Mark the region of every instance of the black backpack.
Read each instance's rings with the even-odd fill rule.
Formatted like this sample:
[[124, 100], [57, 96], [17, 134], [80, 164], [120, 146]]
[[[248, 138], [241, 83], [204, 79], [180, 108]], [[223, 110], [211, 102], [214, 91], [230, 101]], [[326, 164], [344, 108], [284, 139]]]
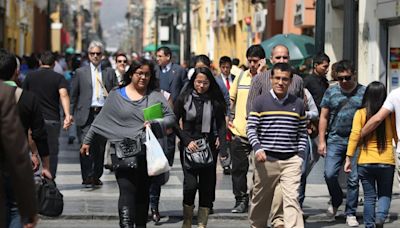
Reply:
[[40, 185], [37, 193], [38, 195], [38, 206], [39, 214], [46, 216], [52, 217], [56, 217], [62, 214], [64, 204], [63, 200], [63, 196], [56, 186], [56, 183], [52, 180], [43, 177], [42, 181], [41, 185]]

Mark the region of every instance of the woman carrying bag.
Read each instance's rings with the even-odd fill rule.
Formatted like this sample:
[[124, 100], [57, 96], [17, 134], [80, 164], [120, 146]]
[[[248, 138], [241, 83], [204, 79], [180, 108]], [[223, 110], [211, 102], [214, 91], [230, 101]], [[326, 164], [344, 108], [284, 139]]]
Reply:
[[92, 125], [84, 140], [81, 150], [81, 154], [88, 155], [90, 144], [95, 137], [104, 137], [110, 141], [111, 155], [113, 166], [120, 191], [118, 206], [120, 222], [120, 227], [128, 228], [135, 227], [146, 227], [148, 214], [149, 196], [149, 179], [146, 160], [145, 133], [145, 127], [151, 124], [144, 120], [143, 109], [152, 105], [159, 103], [162, 105], [163, 119], [158, 119], [154, 123], [161, 123], [160, 126], [169, 127], [175, 123], [174, 115], [163, 95], [155, 90], [156, 86], [156, 80], [152, 63], [145, 60], [138, 62], [133, 62], [124, 76], [124, 85], [118, 89], [114, 89], [109, 95], [104, 106]]
[[[364, 193], [364, 224], [366, 228], [378, 227], [382, 227], [388, 215], [391, 201], [395, 162], [392, 139], [397, 140], [394, 117], [389, 116], [382, 122], [374, 132], [360, 140], [361, 130], [370, 117], [376, 114], [383, 104], [386, 98], [386, 88], [381, 82], [372, 82], [367, 86], [362, 103], [362, 108], [356, 112], [354, 117], [346, 155], [346, 160], [344, 168], [344, 172], [351, 172], [351, 162], [357, 161], [358, 167], [358, 174], [362, 184]], [[357, 147], [360, 151], [358, 158], [353, 159], [356, 153]], [[376, 199], [378, 199], [377, 206], [377, 210], [375, 215], [375, 209]]]
[[184, 175], [183, 198], [183, 209], [184, 219], [182, 227], [187, 228], [191, 227], [193, 214], [195, 196], [198, 188], [199, 192], [198, 227], [206, 227], [208, 219], [209, 209], [212, 204], [214, 191], [212, 179], [216, 178], [215, 163], [217, 156], [216, 150], [219, 149], [222, 156], [226, 156], [226, 144], [225, 140], [226, 130], [225, 114], [226, 110], [226, 106], [223, 95], [216, 82], [210, 70], [204, 67], [200, 67], [195, 69], [194, 73], [185, 89], [177, 100], [174, 107], [174, 111], [177, 121], [182, 120], [182, 129], [177, 129], [177, 134], [181, 141], [180, 149], [181, 161]]

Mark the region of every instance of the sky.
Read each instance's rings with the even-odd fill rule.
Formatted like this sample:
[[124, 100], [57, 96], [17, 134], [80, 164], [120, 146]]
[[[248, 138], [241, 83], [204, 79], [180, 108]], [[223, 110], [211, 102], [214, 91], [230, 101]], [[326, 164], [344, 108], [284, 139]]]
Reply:
[[102, 25], [104, 38], [106, 43], [107, 48], [118, 48], [119, 44], [123, 37], [122, 34], [123, 34], [124, 26], [126, 22], [125, 15], [128, 8], [128, 4], [129, 0], [102, 0], [102, 6], [100, 12], [100, 20]]

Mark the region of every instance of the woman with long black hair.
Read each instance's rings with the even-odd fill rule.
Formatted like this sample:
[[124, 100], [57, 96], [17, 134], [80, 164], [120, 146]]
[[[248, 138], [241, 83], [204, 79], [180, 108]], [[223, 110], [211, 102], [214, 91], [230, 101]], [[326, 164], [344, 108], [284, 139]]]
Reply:
[[183, 198], [183, 209], [184, 219], [182, 227], [186, 228], [191, 227], [193, 214], [194, 202], [197, 189], [199, 192], [198, 227], [206, 227], [208, 219], [209, 210], [212, 205], [214, 192], [213, 181], [216, 177], [215, 164], [213, 161], [201, 167], [196, 164], [188, 165], [187, 155], [199, 153], [199, 147], [205, 146], [199, 144], [199, 140], [208, 143], [214, 161], [217, 159], [217, 148], [222, 156], [226, 156], [226, 144], [225, 140], [226, 130], [226, 122], [225, 120], [226, 106], [223, 95], [210, 70], [205, 67], [195, 68], [194, 73], [185, 89], [177, 100], [174, 107], [174, 111], [177, 121], [182, 120], [182, 128], [177, 130], [177, 134], [181, 141], [180, 150], [182, 167], [184, 175]]
[[[149, 177], [147, 173], [146, 152], [144, 144], [145, 138], [144, 127], [149, 124], [153, 125], [153, 122], [149, 123], [144, 120], [143, 109], [158, 103], [162, 105], [163, 118], [156, 121], [165, 128], [173, 126], [175, 119], [172, 111], [163, 95], [159, 92], [155, 91], [156, 87], [156, 80], [153, 65], [150, 61], [143, 60], [138, 62], [133, 62], [129, 69], [124, 76], [124, 83], [121, 87], [110, 92], [104, 106], [94, 121], [83, 142], [81, 149], [81, 155], [88, 155], [90, 145], [94, 138], [100, 136], [107, 138], [110, 142], [110, 152], [115, 173], [120, 192], [118, 204], [120, 227], [126, 228], [141, 227], [146, 227], [149, 203]], [[128, 164], [122, 162], [130, 160]]]
[[[394, 118], [391, 116], [387, 117], [378, 127], [375, 132], [371, 133], [363, 139], [360, 139], [361, 129], [370, 118], [379, 111], [386, 98], [386, 88], [381, 82], [372, 82], [367, 86], [362, 103], [362, 108], [355, 113], [346, 155], [346, 160], [344, 168], [345, 172], [351, 172], [351, 165], [352, 157], [356, 154], [357, 146], [360, 151], [358, 159], [356, 159], [358, 163], [358, 174], [362, 184], [364, 192], [364, 224], [366, 228], [378, 227], [382, 227], [388, 215], [391, 201], [395, 162], [393, 151], [392, 139], [397, 139], [394, 123]], [[375, 210], [376, 198], [378, 198], [378, 206], [375, 214]]]

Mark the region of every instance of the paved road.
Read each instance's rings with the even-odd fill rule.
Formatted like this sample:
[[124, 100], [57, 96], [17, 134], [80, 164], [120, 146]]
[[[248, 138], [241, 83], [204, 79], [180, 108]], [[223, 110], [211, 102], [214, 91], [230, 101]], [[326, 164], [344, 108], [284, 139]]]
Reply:
[[[118, 227], [117, 201], [119, 192], [113, 173], [105, 170], [102, 179], [104, 186], [97, 189], [83, 189], [81, 185], [80, 167], [78, 154], [79, 144], [68, 145], [65, 131], [60, 136], [60, 161], [57, 178], [57, 183], [64, 196], [65, 205], [63, 215], [56, 219], [41, 218], [38, 228], [57, 227], [61, 228], [66, 227]], [[345, 220], [343, 215], [337, 217], [336, 222], [332, 223], [325, 222], [325, 212], [329, 198], [327, 189], [323, 177], [323, 159], [315, 167], [309, 176], [304, 205], [304, 211], [306, 218], [306, 227], [344, 227]], [[169, 182], [163, 187], [161, 196], [160, 207], [161, 214], [163, 217], [161, 226], [154, 226], [150, 221], [147, 227], [180, 227], [182, 218], [182, 194], [183, 176], [178, 156], [176, 157], [171, 173]], [[231, 177], [222, 174], [222, 169], [218, 166], [217, 173], [217, 180], [216, 201], [214, 205], [215, 214], [210, 216], [210, 220], [209, 227], [239, 227], [248, 227], [247, 214], [233, 214], [229, 212], [234, 203], [231, 187]], [[396, 180], [394, 190], [394, 195], [391, 210], [390, 221], [384, 227], [400, 227], [400, 223], [397, 219], [400, 208], [400, 201], [398, 184]], [[362, 223], [362, 207], [359, 207], [358, 212], [359, 222]], [[343, 206], [339, 209], [339, 213], [343, 213]], [[248, 176], [251, 177], [251, 170]]]

